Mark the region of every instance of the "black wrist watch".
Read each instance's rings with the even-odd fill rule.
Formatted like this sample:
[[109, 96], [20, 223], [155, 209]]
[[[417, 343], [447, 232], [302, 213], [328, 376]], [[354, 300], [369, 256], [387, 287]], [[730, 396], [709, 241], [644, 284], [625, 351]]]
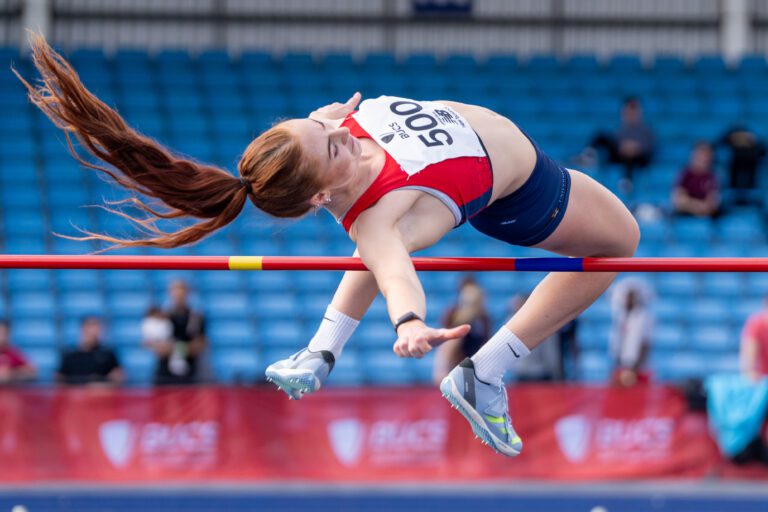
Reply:
[[413, 320], [418, 320], [423, 321], [423, 319], [417, 314], [413, 312], [409, 312], [398, 318], [394, 326], [395, 333], [397, 333], [399, 327], [403, 324]]

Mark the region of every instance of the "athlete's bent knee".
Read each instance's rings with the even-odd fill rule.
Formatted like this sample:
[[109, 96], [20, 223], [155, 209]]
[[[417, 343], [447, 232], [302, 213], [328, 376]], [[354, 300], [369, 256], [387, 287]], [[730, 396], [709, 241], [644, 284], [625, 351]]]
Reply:
[[620, 254], [616, 254], [615, 257], [630, 257], [634, 255], [639, 244], [640, 238], [640, 229], [634, 217], [629, 217], [626, 228], [621, 233], [622, 238], [619, 242], [619, 246], [616, 251]]

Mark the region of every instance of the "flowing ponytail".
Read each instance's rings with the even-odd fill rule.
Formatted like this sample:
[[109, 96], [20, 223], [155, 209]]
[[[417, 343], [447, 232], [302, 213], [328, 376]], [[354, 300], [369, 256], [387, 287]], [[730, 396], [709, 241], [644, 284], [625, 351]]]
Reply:
[[[36, 88], [14, 71], [27, 88], [31, 101], [65, 132], [70, 151], [80, 164], [108, 175], [124, 188], [161, 201], [169, 208], [162, 212], [133, 197], [113, 204], [129, 203], [145, 213], [146, 218], [135, 218], [121, 211], [106, 209], [135, 223], [147, 237], [142, 239], [122, 239], [85, 231], [86, 236], [76, 238], [80, 240], [102, 240], [119, 247], [144, 246], [171, 248], [195, 242], [233, 221], [242, 210], [248, 197], [254, 194], [249, 181], [237, 178], [224, 170], [176, 157], [155, 141], [138, 133], [126, 124], [120, 115], [87, 90], [70, 64], [49, 46], [43, 36], [32, 33], [31, 42], [35, 66], [41, 74], [42, 84]], [[155, 225], [159, 219], [191, 218], [205, 219], [173, 232], [165, 232]], [[90, 154], [115, 168], [111, 169], [90, 163], [78, 155], [71, 138], [72, 134]]]

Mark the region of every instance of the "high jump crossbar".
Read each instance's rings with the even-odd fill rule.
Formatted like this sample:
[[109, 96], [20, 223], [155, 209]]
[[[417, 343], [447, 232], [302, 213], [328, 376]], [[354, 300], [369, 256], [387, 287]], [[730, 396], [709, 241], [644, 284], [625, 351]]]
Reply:
[[[96, 255], [0, 255], [0, 269], [107, 269], [130, 270], [259, 270], [263, 271], [286, 270], [322, 270], [329, 271], [368, 270], [358, 257], [264, 256], [132, 256]], [[469, 257], [413, 257], [412, 261], [416, 269], [422, 271], [506, 271], [581, 272], [768, 272], [768, 258], [566, 258], [562, 257], [520, 258]]]

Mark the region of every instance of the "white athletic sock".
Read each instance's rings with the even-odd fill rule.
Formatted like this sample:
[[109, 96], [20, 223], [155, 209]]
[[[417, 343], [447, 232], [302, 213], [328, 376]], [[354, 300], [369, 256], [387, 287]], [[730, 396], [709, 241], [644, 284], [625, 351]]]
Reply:
[[515, 362], [527, 356], [531, 352], [524, 343], [504, 325], [501, 329], [470, 358], [474, 364], [476, 376], [482, 381], [496, 385], [500, 385], [507, 370], [511, 369]]
[[358, 325], [359, 321], [340, 312], [330, 305], [326, 309], [324, 317], [317, 331], [311, 340], [308, 347], [310, 351], [315, 352], [326, 350], [332, 352], [334, 357], [338, 359], [343, 350], [344, 346], [351, 336]]

